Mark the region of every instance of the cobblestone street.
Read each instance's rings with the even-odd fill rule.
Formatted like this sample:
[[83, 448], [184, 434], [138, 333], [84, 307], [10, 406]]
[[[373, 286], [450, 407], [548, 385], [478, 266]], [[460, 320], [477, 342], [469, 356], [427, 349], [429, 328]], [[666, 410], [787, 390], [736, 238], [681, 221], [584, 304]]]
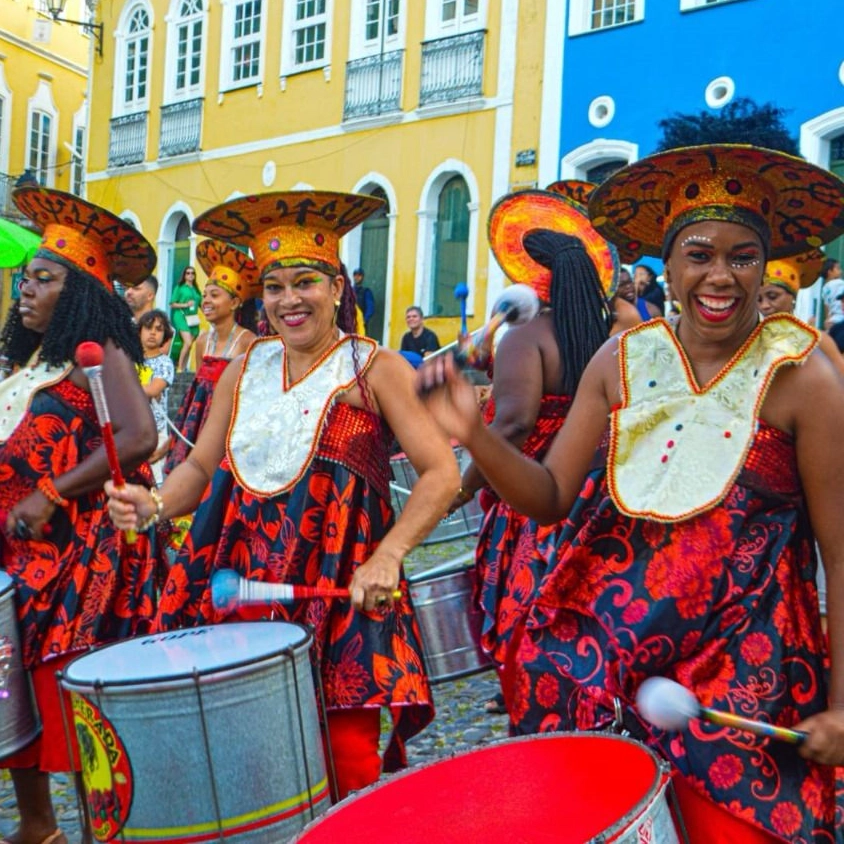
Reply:
[[[507, 737], [507, 718], [502, 715], [490, 715], [484, 712], [483, 704], [497, 692], [498, 684], [494, 673], [488, 671], [465, 679], [441, 683], [433, 687], [438, 716], [430, 726], [408, 744], [409, 764], [414, 766], [438, 760]], [[419, 548], [411, 555], [406, 567], [409, 576], [420, 573], [466, 553], [474, 547], [474, 537]], [[80, 840], [75, 793], [71, 779], [60, 775], [53, 778], [53, 794], [61, 828], [66, 832], [70, 844], [78, 844]], [[6, 835], [14, 831], [18, 822], [13, 791], [7, 772], [0, 772], [0, 834]]]

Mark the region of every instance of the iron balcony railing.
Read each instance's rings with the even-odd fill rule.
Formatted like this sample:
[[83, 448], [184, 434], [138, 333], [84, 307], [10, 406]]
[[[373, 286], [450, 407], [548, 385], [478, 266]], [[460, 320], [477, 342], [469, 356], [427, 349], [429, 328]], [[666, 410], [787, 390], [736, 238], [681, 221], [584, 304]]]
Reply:
[[195, 98], [161, 106], [161, 123], [159, 153], [159, 158], [170, 157], [200, 150], [200, 140], [203, 105], [203, 98]]
[[0, 173], [0, 217], [9, 218], [14, 218], [22, 216], [12, 201], [12, 192], [18, 178], [11, 175]]
[[402, 81], [403, 49], [350, 61], [346, 65], [346, 81], [343, 119], [348, 120], [397, 112], [401, 109], [400, 102]]
[[148, 115], [147, 111], [112, 118], [110, 122], [110, 136], [108, 162], [108, 167], [120, 167], [143, 162], [145, 158]]
[[438, 103], [450, 102], [482, 95], [485, 31], [479, 31], [430, 41], [422, 43], [422, 61], [419, 105], [423, 106]]

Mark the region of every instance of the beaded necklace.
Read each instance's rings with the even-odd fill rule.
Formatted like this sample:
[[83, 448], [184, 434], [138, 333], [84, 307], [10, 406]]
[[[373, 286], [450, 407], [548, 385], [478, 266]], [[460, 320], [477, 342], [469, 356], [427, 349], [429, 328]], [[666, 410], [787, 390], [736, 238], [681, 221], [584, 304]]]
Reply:
[[209, 341], [208, 346], [211, 348], [206, 348], [206, 355], [211, 356], [218, 356], [224, 358], [228, 358], [232, 349], [236, 342], [238, 337], [242, 334], [244, 329], [238, 330], [236, 326], [233, 326], [225, 345], [220, 355], [216, 355], [217, 335], [216, 327], [212, 325], [209, 330]]

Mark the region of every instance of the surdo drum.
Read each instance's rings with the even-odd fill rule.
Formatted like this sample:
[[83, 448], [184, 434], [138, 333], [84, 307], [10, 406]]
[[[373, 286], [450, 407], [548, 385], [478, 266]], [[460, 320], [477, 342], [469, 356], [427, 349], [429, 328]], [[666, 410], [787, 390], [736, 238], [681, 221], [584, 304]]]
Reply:
[[41, 727], [34, 702], [29, 675], [23, 668], [15, 602], [14, 582], [6, 572], [0, 571], [0, 760], [24, 748], [39, 735]]
[[287, 840], [330, 803], [309, 655], [311, 635], [300, 625], [278, 622], [257, 622], [207, 626], [139, 637], [96, 649], [68, 663], [60, 683], [71, 693], [75, 735], [79, 742], [85, 793], [97, 841], [193, 843], [218, 841], [272, 844]]
[[669, 776], [657, 757], [641, 744], [622, 737], [591, 733], [557, 733], [508, 740], [405, 772], [342, 801], [310, 825], [295, 840], [301, 844], [391, 844], [399, 840], [404, 844], [468, 844], [472, 842], [520, 842], [524, 844], [604, 844], [679, 844], [666, 796]]

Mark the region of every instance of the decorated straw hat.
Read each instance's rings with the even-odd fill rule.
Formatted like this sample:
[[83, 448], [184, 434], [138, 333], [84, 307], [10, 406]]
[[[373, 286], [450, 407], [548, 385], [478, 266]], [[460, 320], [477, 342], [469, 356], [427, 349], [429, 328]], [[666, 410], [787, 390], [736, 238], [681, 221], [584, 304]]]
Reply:
[[216, 240], [203, 240], [197, 245], [196, 254], [197, 260], [208, 277], [208, 283], [220, 287], [231, 295], [239, 298], [243, 301], [262, 296], [262, 287], [258, 268], [248, 255], [236, 247]]
[[340, 272], [339, 239], [384, 205], [384, 201], [373, 196], [321, 191], [292, 191], [267, 193], [238, 198], [221, 204], [205, 212], [194, 220], [193, 229], [196, 233], [251, 248], [255, 263], [262, 274], [272, 267], [309, 266], [329, 274]]
[[541, 300], [550, 301], [551, 270], [532, 259], [523, 245], [524, 237], [533, 231], [546, 230], [563, 233], [580, 239], [597, 271], [606, 295], [612, 296], [617, 283], [619, 264], [616, 251], [592, 226], [583, 207], [559, 194], [540, 190], [526, 190], [504, 196], [493, 206], [488, 223], [489, 243], [495, 257], [504, 272], [511, 281], [531, 285]]
[[654, 154], [620, 170], [595, 189], [588, 205], [594, 226], [613, 243], [633, 253], [664, 257], [678, 231], [689, 224], [706, 220], [722, 220], [742, 224], [756, 231], [769, 246], [768, 257], [774, 259], [804, 252], [825, 243], [844, 232], [844, 182], [828, 171], [785, 153], [744, 145], [711, 145], [670, 150]]
[[156, 255], [151, 245], [135, 228], [115, 215], [72, 194], [35, 186], [14, 190], [13, 198], [18, 209], [44, 232], [35, 257], [43, 257], [80, 270], [95, 278], [111, 291], [115, 279], [125, 286], [133, 286], [146, 279], [155, 267]]
[[807, 252], [788, 258], [768, 262], [766, 266], [763, 284], [774, 284], [782, 287], [795, 296], [801, 288], [809, 287], [818, 279], [826, 256], [820, 249], [814, 249]]
[[594, 183], [586, 181], [574, 179], [568, 179], [551, 182], [544, 190], [561, 195], [575, 202], [580, 205], [587, 206], [591, 195], [596, 186]]

